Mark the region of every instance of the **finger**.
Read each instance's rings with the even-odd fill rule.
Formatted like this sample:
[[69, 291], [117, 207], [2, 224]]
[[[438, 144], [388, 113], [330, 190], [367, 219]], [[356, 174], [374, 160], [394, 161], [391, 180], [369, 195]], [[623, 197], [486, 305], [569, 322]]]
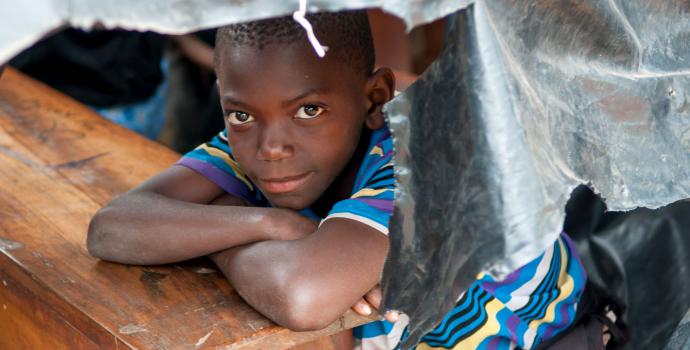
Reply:
[[397, 322], [399, 318], [399, 314], [401, 314], [397, 311], [396, 311], [390, 310], [392, 311], [387, 311], [384, 317], [385, 317], [386, 320], [393, 323]]
[[602, 330], [603, 336], [603, 345], [607, 345], [611, 338], [611, 334], [607, 325], [604, 325]]
[[365, 300], [372, 306], [377, 309], [380, 307], [382, 296], [381, 290], [379, 286], [376, 286], [371, 290], [364, 296]]
[[361, 315], [367, 316], [371, 314], [372, 311], [370, 305], [363, 299], [361, 299], [353, 305], [352, 308], [355, 312]]

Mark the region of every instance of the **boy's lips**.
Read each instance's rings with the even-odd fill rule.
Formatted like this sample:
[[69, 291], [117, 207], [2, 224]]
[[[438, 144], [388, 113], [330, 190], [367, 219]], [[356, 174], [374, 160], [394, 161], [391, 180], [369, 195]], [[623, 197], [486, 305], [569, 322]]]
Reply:
[[309, 179], [312, 176], [313, 172], [307, 172], [299, 175], [276, 178], [271, 178], [259, 179], [260, 186], [263, 191], [274, 194], [284, 193], [291, 192], [296, 190], [305, 184]]

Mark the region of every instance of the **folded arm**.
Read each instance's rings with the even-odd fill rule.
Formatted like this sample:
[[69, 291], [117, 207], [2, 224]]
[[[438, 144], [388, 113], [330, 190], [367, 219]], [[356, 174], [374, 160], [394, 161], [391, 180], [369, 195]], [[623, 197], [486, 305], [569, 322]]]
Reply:
[[193, 170], [180, 166], [174, 166], [153, 177], [138, 187], [114, 200], [98, 212], [91, 220], [86, 244], [91, 255], [110, 261], [133, 264], [161, 264], [179, 261], [206, 255], [239, 245], [270, 239], [296, 239], [314, 231], [316, 227], [314, 223], [289, 210], [270, 208], [248, 207], [243, 199], [226, 195], [224, 190]]
[[335, 321], [379, 281], [388, 247], [388, 237], [367, 225], [351, 220], [334, 218], [324, 222], [315, 233], [301, 239], [289, 241], [266, 241], [230, 249], [211, 256], [237, 291], [247, 302], [260, 312], [277, 323], [293, 330], [300, 331], [321, 329]]

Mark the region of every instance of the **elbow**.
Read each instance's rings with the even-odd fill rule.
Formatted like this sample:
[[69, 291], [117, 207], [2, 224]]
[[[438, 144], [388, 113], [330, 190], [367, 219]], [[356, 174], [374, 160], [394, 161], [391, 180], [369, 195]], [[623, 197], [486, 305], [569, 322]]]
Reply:
[[321, 330], [329, 326], [333, 321], [326, 322], [322, 319], [318, 319], [313, 316], [300, 311], [296, 311], [289, 314], [286, 319], [281, 322], [278, 322], [278, 324], [290, 330], [295, 332], [299, 332], [316, 331]]
[[301, 332], [321, 330], [327, 327], [339, 318], [342, 313], [334, 312], [328, 306], [327, 301], [321, 300], [320, 296], [318, 291], [308, 288], [303, 284], [300, 286], [293, 286], [285, 289], [280, 301], [282, 311], [275, 321], [280, 325], [293, 331]]
[[[299, 332], [319, 330], [328, 327], [346, 311], [349, 305], [343, 310], [339, 303], [335, 303], [329, 280], [320, 277], [308, 266], [302, 264], [307, 259], [295, 259], [293, 255], [300, 250], [291, 244], [264, 242], [252, 244], [249, 248], [237, 250], [230, 260], [224, 260], [225, 253], [215, 255], [213, 259], [223, 271], [237, 291], [249, 304], [266, 317], [283, 327]], [[265, 258], [272, 255], [270, 259]]]

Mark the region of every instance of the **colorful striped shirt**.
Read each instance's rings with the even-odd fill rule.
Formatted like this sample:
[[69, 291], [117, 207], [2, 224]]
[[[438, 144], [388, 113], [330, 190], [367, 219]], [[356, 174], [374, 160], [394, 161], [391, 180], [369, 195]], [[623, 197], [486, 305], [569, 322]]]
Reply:
[[[573, 245], [566, 235], [562, 234], [554, 245], [539, 257], [511, 274], [503, 281], [495, 281], [489, 276], [480, 276], [459, 299], [455, 307], [446, 315], [438, 326], [423, 337], [416, 349], [534, 349], [543, 340], [549, 339], [566, 329], [573, 321], [578, 300], [585, 284], [586, 276]], [[388, 222], [393, 209], [395, 183], [393, 169], [393, 144], [388, 128], [384, 127], [373, 132], [367, 153], [359, 169], [350, 197], [336, 203], [323, 221], [336, 217], [357, 220], [388, 235]], [[224, 131], [207, 143], [203, 144], [180, 159], [177, 164], [193, 169], [231, 194], [244, 199], [256, 206], [270, 206], [268, 200], [242, 171], [240, 166], [234, 159]], [[399, 348], [401, 340], [406, 337], [408, 319], [402, 314], [400, 320], [394, 324], [383, 320], [370, 323], [354, 329], [355, 349], [368, 350], [385, 350]], [[304, 209], [302, 214], [319, 220], [311, 210]]]
[[[542, 342], [566, 330], [574, 320], [577, 306], [586, 281], [586, 275], [573, 244], [566, 234], [561, 234], [557, 241], [539, 257], [509, 275], [502, 281], [496, 281], [487, 275], [481, 275], [460, 297], [455, 306], [432, 331], [423, 336], [416, 349], [483, 349], [491, 350], [534, 349]], [[408, 319], [404, 316], [394, 324], [384, 320], [367, 324], [354, 331], [356, 349], [368, 350], [381, 349], [397, 349], [401, 340], [406, 337]]]

